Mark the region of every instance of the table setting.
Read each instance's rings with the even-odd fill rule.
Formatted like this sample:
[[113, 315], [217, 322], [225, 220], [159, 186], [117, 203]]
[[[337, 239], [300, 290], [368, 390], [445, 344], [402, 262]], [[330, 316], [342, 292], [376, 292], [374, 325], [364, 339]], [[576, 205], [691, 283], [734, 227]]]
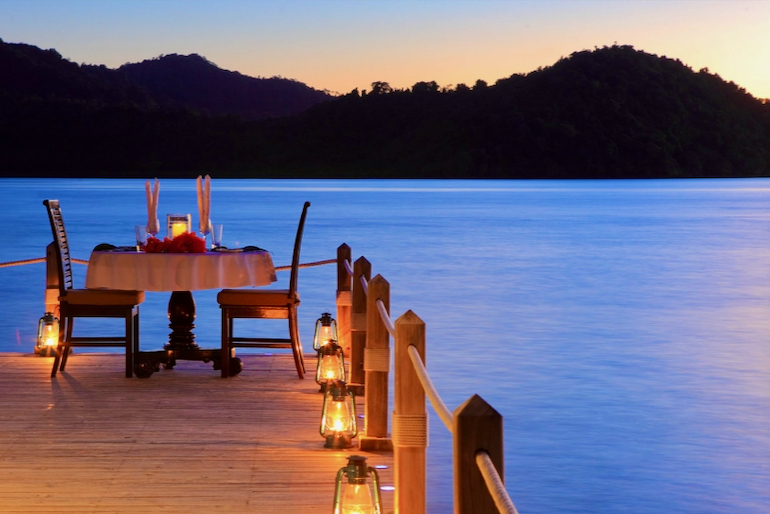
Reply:
[[256, 246], [229, 249], [222, 245], [223, 225], [212, 224], [210, 216], [211, 180], [208, 175], [197, 179], [197, 200], [200, 230], [203, 237], [191, 230], [191, 214], [167, 214], [167, 235], [162, 239], [156, 237], [159, 232], [158, 209], [160, 182], [155, 178], [154, 187], [147, 180], [146, 189], [148, 224], [135, 226], [136, 246], [117, 246], [102, 244], [93, 249], [89, 261], [86, 276], [86, 289], [113, 289], [171, 293], [168, 306], [169, 327], [172, 331], [163, 352], [139, 352], [143, 358], [137, 360], [137, 376], [148, 376], [162, 364], [171, 368], [177, 359], [213, 361], [218, 370], [219, 350], [201, 350], [195, 342], [194, 332], [195, 304], [191, 291], [200, 290], [266, 286], [277, 280], [270, 252]]

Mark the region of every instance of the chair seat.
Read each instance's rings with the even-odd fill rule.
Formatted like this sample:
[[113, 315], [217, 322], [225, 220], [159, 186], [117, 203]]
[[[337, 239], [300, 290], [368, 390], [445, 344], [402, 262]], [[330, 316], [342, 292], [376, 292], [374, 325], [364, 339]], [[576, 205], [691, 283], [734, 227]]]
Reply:
[[221, 305], [256, 306], [273, 306], [280, 307], [300, 303], [299, 292], [296, 292], [291, 298], [289, 289], [224, 289], [219, 292], [217, 296], [217, 302]]
[[72, 305], [92, 305], [133, 306], [141, 304], [145, 298], [145, 293], [141, 291], [118, 290], [96, 289], [68, 289], [66, 293], [60, 300]]

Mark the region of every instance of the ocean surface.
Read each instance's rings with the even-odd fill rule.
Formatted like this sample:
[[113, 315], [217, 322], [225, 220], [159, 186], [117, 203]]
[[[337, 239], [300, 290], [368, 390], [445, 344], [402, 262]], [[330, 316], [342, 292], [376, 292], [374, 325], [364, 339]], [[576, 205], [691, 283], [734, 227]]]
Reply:
[[[211, 220], [224, 224], [224, 244], [233, 247], [253, 244], [272, 250], [275, 265], [289, 265], [296, 224], [304, 201], [311, 201], [302, 249], [303, 263], [334, 258], [341, 242], [351, 246], [355, 260], [363, 254], [391, 285], [393, 319], [411, 309], [427, 323], [427, 364], [438, 390], [451, 410], [477, 393], [505, 417], [505, 486], [521, 514], [582, 513], [770, 513], [770, 179], [611, 181], [535, 181], [221, 180], [213, 178]], [[42, 257], [52, 237], [42, 199], [60, 199], [74, 258], [86, 259], [96, 244], [134, 245], [134, 225], [146, 223], [144, 180], [0, 179], [0, 203], [4, 230], [0, 247], [0, 262]], [[45, 264], [0, 268], [0, 352], [32, 352], [37, 323], [44, 310]], [[310, 353], [314, 321], [325, 311], [335, 312], [335, 266], [322, 266], [300, 270], [300, 320], [304, 349]], [[431, 407], [428, 500], [431, 514], [452, 512], [451, 438]], [[142, 349], [161, 348], [167, 335], [166, 293], [149, 293], [141, 309]], [[161, 180], [159, 213], [191, 213], [197, 226], [195, 180]], [[214, 290], [197, 292], [196, 340], [204, 347], [217, 347], [220, 327]], [[86, 266], [75, 264], [76, 286], [84, 286]], [[287, 283], [289, 274], [278, 272], [279, 283]]]

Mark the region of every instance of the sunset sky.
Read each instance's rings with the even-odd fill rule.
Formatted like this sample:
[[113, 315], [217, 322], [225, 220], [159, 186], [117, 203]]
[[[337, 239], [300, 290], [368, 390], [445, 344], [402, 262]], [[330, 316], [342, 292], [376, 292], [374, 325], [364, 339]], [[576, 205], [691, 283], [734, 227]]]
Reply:
[[220, 67], [256, 77], [280, 76], [295, 79], [316, 88], [345, 94], [355, 88], [368, 89], [373, 81], [385, 81], [395, 88], [411, 87], [415, 82], [435, 80], [439, 85], [473, 84], [479, 78], [493, 84], [497, 79], [551, 65], [573, 52], [613, 44], [627, 44], [650, 53], [678, 59], [696, 71], [704, 67], [741, 86], [758, 98], [770, 98], [770, 0], [410, 0], [0, 0], [0, 37], [6, 42], [31, 44], [45, 49], [52, 48], [75, 63], [102, 64], [112, 68], [169, 53], [202, 55]]

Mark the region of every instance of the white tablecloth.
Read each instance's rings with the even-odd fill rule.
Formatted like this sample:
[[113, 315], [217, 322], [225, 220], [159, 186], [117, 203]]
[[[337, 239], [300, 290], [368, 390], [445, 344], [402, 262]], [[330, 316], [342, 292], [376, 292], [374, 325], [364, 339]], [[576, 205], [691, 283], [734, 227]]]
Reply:
[[276, 281], [275, 269], [269, 252], [263, 251], [232, 253], [215, 252], [197, 253], [96, 252], [91, 253], [88, 266], [86, 280], [86, 288], [99, 288], [146, 291], [186, 291], [253, 286], [264, 286]]

